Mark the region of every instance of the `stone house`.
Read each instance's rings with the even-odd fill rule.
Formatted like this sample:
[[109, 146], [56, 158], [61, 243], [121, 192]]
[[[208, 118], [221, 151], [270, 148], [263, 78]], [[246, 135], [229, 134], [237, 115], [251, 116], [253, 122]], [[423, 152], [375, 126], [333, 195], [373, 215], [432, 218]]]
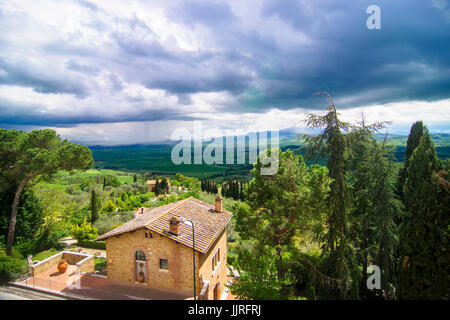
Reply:
[[[198, 299], [220, 299], [227, 283], [227, 235], [226, 228], [232, 217], [232, 213], [222, 208], [222, 198], [217, 196], [215, 206], [191, 197], [180, 201], [156, 208], [143, 210], [136, 214], [136, 218], [100, 236], [96, 240], [106, 240], [107, 274], [108, 278], [131, 283], [138, 283], [157, 288], [173, 290], [193, 295], [194, 289], [194, 255], [195, 257], [195, 288]], [[195, 246], [193, 246], [193, 229], [187, 220], [193, 221], [194, 227], [194, 234]]]
[[[147, 180], [146, 184], [147, 184], [149, 188], [149, 192], [154, 192], [155, 190], [156, 182], [155, 178], [154, 180]], [[170, 180], [171, 179], [167, 179], [168, 185], [170, 190], [171, 185]], [[162, 179], [158, 179], [159, 183], [163, 180]]]

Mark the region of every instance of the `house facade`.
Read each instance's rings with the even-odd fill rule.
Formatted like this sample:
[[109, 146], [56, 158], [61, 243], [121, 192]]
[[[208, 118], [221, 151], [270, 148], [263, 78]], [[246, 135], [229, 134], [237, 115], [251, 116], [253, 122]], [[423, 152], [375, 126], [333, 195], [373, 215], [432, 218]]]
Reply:
[[[97, 240], [106, 240], [107, 276], [111, 279], [151, 286], [157, 288], [179, 291], [193, 296], [194, 288], [194, 255], [195, 257], [195, 286], [197, 298], [207, 300], [220, 299], [227, 283], [227, 238], [226, 227], [232, 217], [232, 213], [222, 209], [222, 199], [217, 196], [215, 206], [191, 197], [174, 203], [152, 209], [145, 209], [134, 219], [107, 233], [97, 238]], [[190, 221], [194, 224], [195, 233], [193, 239], [193, 230]], [[193, 251], [193, 240], [195, 244]]]

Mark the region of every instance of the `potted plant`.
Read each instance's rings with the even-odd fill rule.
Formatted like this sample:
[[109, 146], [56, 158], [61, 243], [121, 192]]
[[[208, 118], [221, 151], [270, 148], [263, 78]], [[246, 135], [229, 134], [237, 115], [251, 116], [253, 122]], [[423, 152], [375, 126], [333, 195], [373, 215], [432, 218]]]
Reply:
[[138, 280], [141, 284], [142, 283], [145, 281], [145, 277], [143, 272], [141, 272], [143, 271], [139, 272], [138, 276]]
[[68, 264], [64, 258], [62, 258], [59, 262], [57, 267], [59, 272], [61, 273], [65, 273], [68, 267]]

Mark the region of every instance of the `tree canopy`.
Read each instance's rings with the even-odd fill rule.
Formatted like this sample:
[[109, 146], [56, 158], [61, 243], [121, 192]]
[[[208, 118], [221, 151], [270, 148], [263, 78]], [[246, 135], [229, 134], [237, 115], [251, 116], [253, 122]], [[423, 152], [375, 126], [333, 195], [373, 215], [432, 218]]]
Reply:
[[10, 255], [14, 239], [14, 232], [16, 221], [18, 203], [24, 187], [31, 181], [39, 177], [48, 177], [60, 170], [85, 170], [89, 168], [93, 165], [93, 160], [89, 148], [60, 138], [55, 131], [49, 129], [35, 130], [28, 132], [13, 130], [0, 129], [0, 186], [15, 185], [17, 186], [11, 210], [11, 217], [7, 241], [7, 254]]

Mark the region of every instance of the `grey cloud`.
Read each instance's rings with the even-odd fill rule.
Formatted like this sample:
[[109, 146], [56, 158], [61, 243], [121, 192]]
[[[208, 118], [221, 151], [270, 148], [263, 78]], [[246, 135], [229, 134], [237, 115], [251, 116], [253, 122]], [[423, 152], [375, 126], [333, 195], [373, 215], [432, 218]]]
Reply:
[[32, 87], [34, 91], [41, 93], [67, 93], [76, 95], [80, 97], [85, 97], [88, 91], [87, 87], [82, 83], [67, 79], [61, 79], [54, 75], [54, 71], [49, 71], [45, 73], [43, 70], [34, 69], [32, 64], [28, 63], [24, 63], [20, 64], [7, 62], [7, 61], [0, 57], [0, 68], [4, 71], [2, 76], [0, 76], [0, 84], [17, 85], [27, 87]]
[[99, 68], [92, 66], [81, 64], [73, 60], [70, 60], [66, 62], [66, 65], [67, 69], [76, 71], [92, 75], [95, 75], [99, 73]]

